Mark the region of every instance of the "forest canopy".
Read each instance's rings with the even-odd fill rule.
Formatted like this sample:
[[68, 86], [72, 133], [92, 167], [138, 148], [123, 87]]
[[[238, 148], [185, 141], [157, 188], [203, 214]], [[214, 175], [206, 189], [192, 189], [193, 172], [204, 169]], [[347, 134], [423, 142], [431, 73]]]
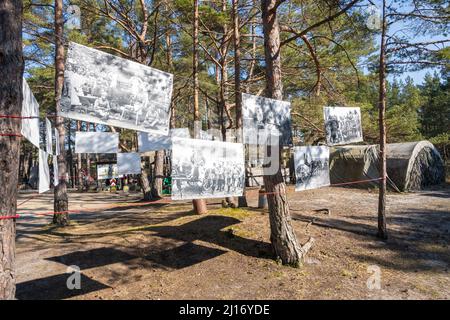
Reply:
[[[379, 31], [369, 23], [376, 15], [376, 4], [362, 1], [296, 1], [281, 1], [278, 10], [281, 31], [283, 84], [285, 99], [292, 102], [293, 130], [300, 143], [309, 144], [324, 141], [322, 106], [356, 106], [362, 108], [364, 140], [370, 143], [377, 142], [378, 78], [377, 59]], [[193, 117], [192, 94], [192, 0], [115, 1], [77, 0], [64, 5], [77, 5], [80, 9], [79, 28], [71, 28], [66, 22], [72, 18], [66, 10], [65, 17], [66, 25], [64, 42], [74, 41], [175, 74], [173, 101], [174, 127], [192, 126]], [[387, 142], [394, 142], [430, 139], [435, 142], [449, 141], [450, 113], [448, 66], [450, 55], [446, 42], [440, 40], [446, 34], [437, 28], [435, 35], [439, 41], [429, 50], [422, 50], [419, 58], [430, 62], [407, 68], [403, 65], [388, 66], [387, 105]], [[235, 119], [234, 96], [234, 81], [233, 12], [232, 1], [200, 1], [199, 45], [200, 110], [203, 128], [233, 128]], [[26, 76], [41, 106], [41, 113], [52, 113], [54, 68], [53, 63], [54, 42], [53, 31], [53, 2], [48, 0], [38, 2], [26, 0], [24, 4], [24, 35], [26, 67]], [[237, 12], [240, 21], [241, 71], [240, 79], [243, 92], [264, 95], [265, 82], [264, 75], [265, 68], [262, 27], [259, 0], [238, 1]], [[405, 70], [429, 70], [422, 83], [404, 74]], [[411, 22], [406, 18], [400, 22], [419, 38], [421, 37], [420, 25], [411, 26]], [[448, 12], [448, 3], [434, 0], [433, 8]], [[392, 5], [400, 6], [403, 1], [394, 1]], [[323, 23], [327, 15], [333, 18]], [[448, 18], [440, 23], [447, 26]]]

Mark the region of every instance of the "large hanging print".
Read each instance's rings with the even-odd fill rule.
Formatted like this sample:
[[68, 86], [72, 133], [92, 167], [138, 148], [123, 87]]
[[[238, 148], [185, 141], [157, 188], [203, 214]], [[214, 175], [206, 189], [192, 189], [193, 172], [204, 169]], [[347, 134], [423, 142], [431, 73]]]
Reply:
[[84, 121], [98, 123], [141, 131], [163, 134], [167, 135], [169, 130], [169, 116], [173, 79], [173, 75], [153, 68], [94, 49], [74, 43], [70, 43], [67, 57], [64, 87], [61, 102], [61, 116]]
[[32, 92], [25, 79], [23, 79], [23, 93], [22, 112], [21, 116], [23, 117], [22, 122], [21, 134], [36, 147], [40, 149], [40, 139], [39, 116], [39, 105]]
[[75, 153], [119, 153], [119, 133], [111, 132], [75, 132]]
[[361, 122], [360, 108], [340, 107], [324, 107], [324, 114], [327, 145], [339, 145], [353, 143], [363, 141]]
[[173, 138], [172, 143], [172, 199], [176, 200], [185, 199], [190, 199], [211, 198], [231, 196], [239, 196], [243, 194], [245, 170], [244, 169], [244, 156], [242, 144], [217, 141], [212, 141], [196, 139]]
[[329, 170], [329, 148], [325, 146], [303, 146], [301, 147], [294, 147], [294, 159], [296, 183], [295, 191], [300, 191], [317, 188], [330, 185]]
[[250, 144], [261, 144], [261, 141], [266, 141], [269, 135], [276, 136], [281, 135], [280, 144], [286, 146], [292, 144], [291, 124], [290, 103], [285, 101], [276, 100], [248, 94], [242, 94], [243, 112], [243, 130], [244, 142]]

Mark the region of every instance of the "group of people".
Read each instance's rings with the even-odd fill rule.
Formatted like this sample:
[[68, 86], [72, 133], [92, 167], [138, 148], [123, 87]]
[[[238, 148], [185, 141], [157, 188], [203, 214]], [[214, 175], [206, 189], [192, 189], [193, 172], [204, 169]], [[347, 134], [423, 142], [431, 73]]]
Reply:
[[352, 141], [361, 138], [361, 128], [360, 117], [357, 111], [354, 110], [340, 116], [336, 115], [330, 115], [327, 120], [326, 123], [327, 140], [334, 144], [348, 141]]
[[133, 76], [125, 82], [120, 80], [117, 73], [107, 72], [103, 74], [99, 74], [92, 70], [87, 70], [81, 65], [68, 64], [66, 72], [65, 80], [62, 98], [63, 100], [62, 106], [63, 112], [73, 112], [88, 114], [91, 116], [97, 117], [104, 121], [108, 121], [109, 119], [129, 121], [136, 125], [152, 128], [164, 127], [166, 125], [163, 120], [167, 111], [159, 106], [157, 100], [150, 97], [150, 84], [145, 82], [138, 77]]
[[229, 161], [215, 161], [207, 165], [204, 160], [173, 163], [173, 173], [172, 177], [173, 185], [173, 192], [182, 194], [197, 194], [202, 195], [231, 194], [235, 193], [244, 188], [245, 179], [243, 169], [237, 162]]

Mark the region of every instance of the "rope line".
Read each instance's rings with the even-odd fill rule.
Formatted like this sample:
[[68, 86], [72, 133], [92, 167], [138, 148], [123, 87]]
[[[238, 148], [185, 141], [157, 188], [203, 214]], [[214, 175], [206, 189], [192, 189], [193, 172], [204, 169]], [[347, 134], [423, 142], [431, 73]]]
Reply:
[[[150, 204], [154, 204], [163, 203], [167, 204], [175, 202], [174, 200], [165, 198], [163, 198], [156, 200], [152, 201], [140, 202], [128, 202], [118, 203], [110, 205], [94, 208], [89, 208], [74, 210], [67, 210], [58, 212], [52, 211], [33, 213], [21, 213], [21, 215], [9, 216], [0, 216], [0, 220], [7, 219], [16, 219], [22, 217], [23, 219], [23, 215], [38, 216], [42, 216], [64, 214], [71, 214], [90, 213], [102, 211], [112, 209], [130, 206], [138, 207], [143, 206]], [[328, 186], [336, 186], [347, 185], [384, 180], [381, 176], [380, 178], [369, 179], [353, 181], [345, 182], [341, 183], [331, 184]], [[279, 192], [259, 192], [258, 195], [272, 195], [279, 194]], [[31, 197], [20, 203], [17, 207], [18, 207], [34, 198], [40, 194], [38, 194]]]

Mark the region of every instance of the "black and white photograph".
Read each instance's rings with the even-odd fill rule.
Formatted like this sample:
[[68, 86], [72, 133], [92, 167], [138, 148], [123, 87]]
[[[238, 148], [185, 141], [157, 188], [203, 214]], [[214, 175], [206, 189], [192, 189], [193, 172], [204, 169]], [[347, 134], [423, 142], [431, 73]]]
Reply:
[[330, 185], [329, 168], [329, 148], [326, 146], [302, 146], [300, 147], [294, 147], [294, 158], [296, 182], [295, 191], [301, 191], [318, 188]]
[[169, 119], [173, 80], [173, 75], [150, 67], [91, 48], [71, 42], [68, 50], [63, 93], [61, 99], [61, 116], [83, 121], [92, 122], [147, 132], [152, 132], [167, 135], [169, 130]]
[[22, 110], [21, 115], [25, 119], [22, 119], [21, 134], [36, 147], [40, 149], [40, 135], [39, 112], [39, 105], [30, 88], [28, 84], [24, 78], [23, 81], [23, 95]]
[[119, 153], [119, 133], [115, 132], [82, 132], [78, 131], [75, 135], [75, 153], [106, 153]]
[[[250, 144], [260, 144], [261, 142], [266, 140], [269, 135], [277, 137], [277, 136], [281, 136], [279, 140], [281, 145], [288, 146], [292, 144], [291, 121], [290, 106], [290, 102], [277, 100], [243, 93], [242, 95], [243, 111], [243, 130], [244, 142]], [[258, 140], [258, 136], [262, 136]]]
[[328, 145], [340, 145], [364, 141], [363, 140], [361, 121], [361, 117], [360, 108], [344, 107], [324, 107], [324, 115], [326, 135], [326, 140]]
[[242, 144], [217, 141], [212, 141], [196, 139], [173, 138], [172, 151], [172, 200], [211, 198], [242, 195], [245, 181], [244, 156], [244, 149]]
[[110, 163], [106, 164], [101, 164], [97, 165], [97, 179], [100, 180], [105, 180], [115, 178], [119, 178], [120, 176], [118, 173], [118, 167], [116, 163]]

